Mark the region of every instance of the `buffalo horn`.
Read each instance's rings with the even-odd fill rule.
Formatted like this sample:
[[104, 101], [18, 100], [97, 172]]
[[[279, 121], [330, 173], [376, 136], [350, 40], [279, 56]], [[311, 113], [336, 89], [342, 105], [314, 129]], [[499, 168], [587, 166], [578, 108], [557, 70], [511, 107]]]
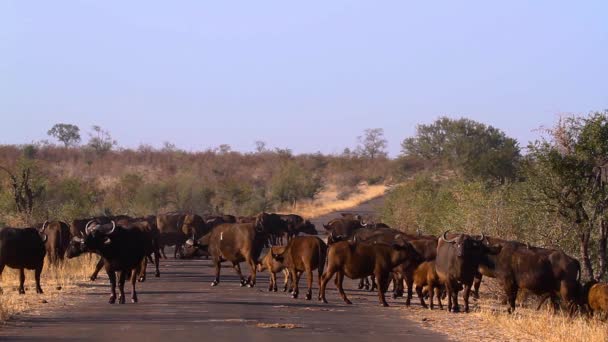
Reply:
[[457, 238], [449, 239], [447, 239], [447, 233], [450, 231], [448, 230], [443, 233], [445, 234], [442, 234], [441, 239], [448, 243], [452, 243], [456, 242]]
[[91, 231], [93, 229], [89, 229], [90, 224], [94, 222], [95, 222], [95, 220], [91, 220], [88, 222], [87, 223], [85, 227], [85, 233], [88, 235]]

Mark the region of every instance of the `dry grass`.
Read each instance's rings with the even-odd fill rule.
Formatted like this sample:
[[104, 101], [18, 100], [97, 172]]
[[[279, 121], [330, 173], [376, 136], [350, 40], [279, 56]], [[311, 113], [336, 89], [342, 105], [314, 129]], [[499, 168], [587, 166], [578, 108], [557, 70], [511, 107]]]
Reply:
[[373, 185], [361, 184], [357, 187], [358, 191], [344, 200], [336, 199], [339, 193], [339, 189], [333, 185], [327, 187], [324, 191], [320, 193], [314, 201], [310, 202], [300, 203], [296, 207], [291, 209], [292, 212], [307, 218], [311, 218], [321, 216], [332, 212], [346, 210], [367, 201], [378, 197], [384, 195], [388, 187], [385, 185]]
[[[608, 341], [608, 323], [593, 319], [588, 319], [582, 316], [569, 317], [565, 314], [559, 313], [555, 314], [548, 307], [539, 311], [535, 310], [538, 300], [537, 296], [530, 296], [524, 303], [525, 307], [518, 306], [514, 314], [507, 314], [507, 306], [501, 304], [500, 293], [497, 289], [497, 282], [493, 279], [484, 279], [480, 301], [471, 300], [471, 313], [467, 314], [463, 313], [455, 314], [437, 309], [431, 311], [418, 305], [419, 301], [415, 294], [410, 308], [399, 308], [400, 312], [404, 318], [420, 323], [424, 328], [443, 333], [451, 340], [458, 341], [469, 341], [473, 340], [490, 341], [524, 341], [555, 342], [559, 341], [578, 342], [593, 342]], [[447, 299], [442, 303], [447, 306]], [[463, 304], [460, 298], [461, 309]], [[527, 298], [523, 296], [518, 299]]]
[[35, 289], [34, 271], [25, 271], [26, 280], [25, 283], [26, 295], [18, 295], [19, 277], [19, 271], [6, 267], [2, 275], [2, 287], [4, 292], [0, 297], [0, 321], [4, 321], [22, 312], [31, 310], [44, 304], [56, 301], [65, 294], [74, 291], [79, 283], [83, 282], [89, 276], [98, 260], [96, 256], [84, 256], [68, 260], [57, 266], [53, 266], [46, 262], [42, 274], [41, 285], [45, 293], [41, 295], [36, 294]]
[[577, 342], [601, 342], [608, 341], [608, 326], [605, 322], [594, 319], [589, 319], [579, 316], [572, 318], [565, 314], [557, 314], [544, 310], [538, 311], [527, 309], [520, 309], [513, 316], [503, 312], [499, 312], [488, 310], [483, 310], [474, 314], [480, 318], [482, 322], [487, 328], [492, 327], [499, 327], [509, 335], [516, 336], [520, 336], [517, 340], [526, 341], [537, 341], [556, 342], [560, 341]]

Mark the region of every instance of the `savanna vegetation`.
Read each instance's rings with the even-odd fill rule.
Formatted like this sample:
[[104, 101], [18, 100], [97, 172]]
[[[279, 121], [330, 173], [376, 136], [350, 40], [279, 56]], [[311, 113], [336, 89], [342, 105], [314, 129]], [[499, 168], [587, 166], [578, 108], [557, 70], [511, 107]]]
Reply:
[[359, 139], [359, 145], [339, 155], [308, 154], [294, 155], [290, 149], [270, 149], [261, 141], [255, 142], [255, 151], [250, 153], [235, 152], [226, 144], [200, 152], [185, 152], [166, 142], [159, 150], [143, 144], [137, 150], [121, 148], [109, 131], [98, 126], [93, 126], [86, 144], [81, 145], [80, 128], [69, 124], [57, 124], [48, 131], [48, 135], [61, 144], [57, 145], [46, 141], [20, 146], [0, 146], [0, 225], [7, 224], [21, 226], [54, 218], [69, 221], [76, 217], [104, 214], [125, 214], [135, 216], [176, 210], [200, 213], [229, 213], [237, 215], [249, 215], [264, 211], [289, 211], [312, 201], [324, 190], [333, 190], [336, 200], [344, 200], [357, 195], [363, 184], [376, 185], [391, 181], [393, 163], [386, 155], [386, 144], [382, 129], [367, 130]]

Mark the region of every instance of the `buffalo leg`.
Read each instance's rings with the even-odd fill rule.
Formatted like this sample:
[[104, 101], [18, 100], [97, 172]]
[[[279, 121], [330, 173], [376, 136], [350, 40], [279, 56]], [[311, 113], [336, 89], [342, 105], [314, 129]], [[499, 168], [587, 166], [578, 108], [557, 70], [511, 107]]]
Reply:
[[[125, 304], [126, 300], [125, 298], [124, 287], [128, 271], [120, 271], [119, 274], [118, 284], [119, 288], [119, 304]], [[131, 272], [131, 277], [135, 276], [136, 278], [137, 276], [137, 272]]]
[[407, 296], [405, 305], [408, 306], [410, 306], [412, 297], [413, 297], [413, 289], [414, 285], [413, 284], [413, 277], [409, 276], [407, 276], [406, 275], [405, 280], [407, 287]]
[[155, 249], [153, 253], [154, 255], [155, 273], [155, 277], [160, 277], [159, 265], [160, 255], [158, 249]]
[[552, 296], [551, 295], [550, 293], [546, 293], [540, 298], [539, 303], [536, 309], [538, 311], [540, 310], [543, 305], [546, 301], [548, 299]]
[[364, 280], [367, 278], [363, 277], [365, 278], [361, 278], [358, 285], [358, 289], [360, 290], [364, 288]]
[[[424, 302], [423, 287], [419, 285], [416, 285], [415, 290], [420, 300], [421, 306], [424, 308], [428, 308], [427, 304]], [[432, 294], [431, 292], [430, 304], [431, 302], [431, 308], [433, 304], [432, 298]]]
[[383, 274], [380, 272], [376, 272], [375, 277], [374, 277], [377, 284], [378, 295], [380, 304], [384, 307], [388, 307], [389, 306], [385, 298], [385, 290], [388, 288], [389, 274]]
[[292, 285], [293, 287], [292, 298], [296, 299], [297, 297], [298, 299], [299, 291], [299, 283], [302, 273], [294, 269], [290, 269], [290, 273], [293, 273], [294, 275], [292, 279], [294, 280], [293, 284]]
[[328, 283], [336, 272], [333, 271], [330, 266], [323, 274], [321, 278], [321, 284], [320, 286], [318, 299], [324, 303], [328, 303], [325, 296], [325, 292], [327, 283]]
[[219, 259], [214, 259], [215, 269], [215, 278], [211, 285], [212, 286], [216, 286], [219, 284], [220, 280], [221, 262]]
[[311, 300], [312, 296], [312, 291], [313, 277], [313, 273], [309, 266], [309, 268], [306, 270], [307, 284], [307, 289], [306, 300]]
[[163, 246], [159, 248], [160, 250], [160, 252], [163, 258], [166, 259], [167, 259], [167, 257], [164, 250], [165, 246]]
[[256, 261], [252, 258], [248, 258], [250, 259], [246, 261], [248, 262], [251, 274], [248, 280], [248, 286], [251, 288], [255, 287], [257, 274]]
[[43, 266], [42, 262], [35, 270], [35, 276], [36, 288], [36, 292], [39, 294], [43, 294], [43, 291], [41, 287], [40, 280], [43, 267]]
[[518, 293], [518, 289], [517, 285], [512, 282], [506, 281], [504, 283], [504, 287], [505, 293], [507, 297], [509, 307], [508, 310], [509, 313], [513, 313], [515, 309], [516, 299]]
[[[288, 269], [284, 269], [283, 271], [284, 277], [284, 285], [283, 292], [287, 292], [288, 286], [289, 286], [290, 278], [290, 273]], [[276, 286], [275, 288], [275, 293], [276, 291]]]
[[481, 283], [482, 279], [482, 275], [481, 274], [477, 274], [474, 279], [473, 288], [474, 289], [472, 295], [473, 293], [473, 298], [477, 300], [477, 299], [481, 298], [479, 296], [479, 290]]
[[[434, 286], [434, 293], [437, 299], [438, 305], [439, 303], [440, 310], [443, 310], [443, 305], [441, 301], [441, 297], [442, 293], [441, 288], [440, 286]], [[433, 309], [433, 299], [431, 295], [431, 309]], [[433, 286], [430, 287], [433, 288]]]
[[139, 275], [139, 279], [137, 279], [141, 282], [144, 282], [146, 279], [146, 275], [147, 265], [148, 261], [146, 257], [144, 257], [141, 262], [140, 265], [138, 272], [135, 273]]
[[239, 278], [241, 287], [246, 285], [247, 281], [242, 274], [240, 266], [241, 265], [237, 262], [233, 262], [233, 267]]
[[337, 286], [341, 297], [345, 303], [350, 305], [352, 303], [347, 297], [343, 288], [344, 273], [341, 271], [339, 271], [337, 275]]
[[103, 258], [100, 257], [97, 264], [96, 265], [93, 273], [90, 277], [91, 282], [92, 281], [95, 281], [97, 278], [98, 274], [102, 268], [103, 268], [104, 264]]
[[137, 275], [139, 270], [135, 271], [137, 272], [132, 272], [130, 279], [132, 290], [132, 294], [131, 299], [132, 303], [137, 303], [138, 301], [138, 299], [136, 289]]
[[116, 273], [112, 271], [107, 271], [107, 274], [109, 278], [111, 286], [111, 295], [109, 301], [110, 304], [114, 304], [116, 300]]
[[[2, 275], [5, 265], [2, 263], [0, 263], [0, 285], [2, 280]], [[3, 294], [3, 290], [1, 286], [0, 287], [0, 294]]]
[[458, 302], [458, 289], [456, 286], [452, 286], [452, 292], [451, 290], [453, 304], [452, 307], [452, 312], [456, 313], [460, 312], [460, 308]]
[[25, 294], [24, 284], [25, 280], [25, 277], [24, 268], [20, 268], [19, 271], [19, 294]]
[[464, 289], [463, 295], [464, 305], [464, 309], [465, 313], [468, 313], [469, 311], [469, 298], [471, 291], [471, 284], [465, 284]]
[[274, 290], [275, 292], [277, 291], [276, 280], [276, 273], [271, 271], [270, 272], [270, 279], [269, 284], [268, 291], [271, 292]]

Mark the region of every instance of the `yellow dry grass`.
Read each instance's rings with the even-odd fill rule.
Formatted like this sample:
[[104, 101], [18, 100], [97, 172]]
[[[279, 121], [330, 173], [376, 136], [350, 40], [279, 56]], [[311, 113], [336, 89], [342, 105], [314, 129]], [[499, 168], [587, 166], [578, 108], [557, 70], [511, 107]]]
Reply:
[[473, 314], [481, 318], [482, 323], [486, 329], [499, 327], [508, 336], [512, 336], [509, 341], [528, 341], [559, 342], [563, 341], [574, 342], [603, 342], [608, 341], [608, 323], [595, 319], [588, 319], [582, 316], [569, 317], [568, 315], [560, 313], [557, 314], [544, 310], [539, 311], [527, 309], [520, 309], [514, 314], [510, 315], [506, 313], [486, 310]]
[[[501, 292], [496, 290], [497, 282], [493, 279], [484, 279], [480, 301], [471, 300], [471, 313], [467, 314], [463, 313], [455, 314], [437, 308], [433, 310], [425, 309], [418, 305], [418, 299], [414, 295], [411, 308], [401, 307], [399, 311], [403, 317], [419, 323], [424, 328], [445, 334], [450, 340], [459, 341], [527, 341], [550, 342], [566, 341], [571, 342], [603, 342], [608, 341], [608, 323], [595, 319], [589, 319], [581, 314], [570, 317], [565, 313], [554, 313], [547, 304], [544, 309], [536, 310], [538, 298], [532, 295], [528, 298], [520, 295], [519, 299], [523, 300], [524, 306], [518, 305], [514, 314], [508, 314], [506, 305], [501, 304]], [[447, 306], [447, 299], [442, 303]]]
[[36, 294], [35, 288], [34, 271], [26, 270], [25, 275], [26, 279], [25, 281], [26, 295], [18, 295], [19, 277], [19, 271], [6, 267], [2, 275], [2, 281], [1, 285], [4, 292], [0, 297], [0, 321], [4, 321], [22, 312], [27, 311], [39, 306], [56, 300], [63, 295], [75, 290], [77, 284], [83, 282], [89, 276], [98, 260], [97, 256], [85, 255], [78, 258], [68, 260], [56, 266], [52, 265], [46, 262], [42, 273], [41, 284], [44, 294]]
[[300, 203], [294, 208], [289, 209], [291, 212], [307, 218], [312, 218], [324, 215], [332, 212], [346, 210], [367, 201], [384, 195], [388, 187], [385, 185], [374, 185], [360, 184], [356, 192], [347, 198], [342, 200], [338, 199], [339, 189], [333, 185], [328, 186], [316, 197], [314, 201]]

